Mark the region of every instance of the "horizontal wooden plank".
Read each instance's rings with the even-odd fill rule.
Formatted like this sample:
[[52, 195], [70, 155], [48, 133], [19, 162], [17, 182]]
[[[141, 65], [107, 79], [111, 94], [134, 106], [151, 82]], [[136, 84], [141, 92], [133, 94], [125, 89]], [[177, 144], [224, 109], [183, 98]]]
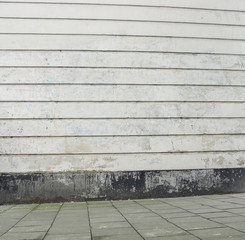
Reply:
[[102, 86], [100, 85], [49, 85], [51, 86], [43, 85], [42, 86], [36, 85], [0, 85], [0, 101], [205, 101], [245, 101], [245, 87], [232, 87], [224, 86], [226, 87], [210, 86], [167, 86], [149, 85], [133, 86], [117, 85], [119, 86], [107, 85]]
[[0, 66], [30, 66], [63, 67], [67, 66], [74, 67], [102, 67], [133, 68], [180, 68], [189, 69], [187, 68], [196, 69], [222, 69], [245, 70], [245, 56], [216, 55], [204, 54], [158, 53], [134, 52], [110, 52], [72, 51], [26, 51], [3, 51], [0, 55]]
[[245, 134], [245, 119], [144, 119], [140, 120], [136, 119], [117, 119], [97, 120], [74, 119], [72, 120], [0, 120], [1, 136], [96, 136], [121, 135], [125, 136], [130, 135], [163, 135], [186, 134], [232, 134]]
[[170, 153], [168, 154], [136, 154], [126, 155], [122, 154], [116, 155], [117, 154], [97, 155], [70, 155], [60, 156], [56, 155], [50, 156], [0, 156], [1, 167], [0, 172], [24, 172], [45, 171], [52, 172], [67, 171], [68, 167], [70, 171], [91, 171], [96, 170], [105, 171], [150, 170], [198, 169], [227, 168], [245, 167], [245, 152], [234, 152], [216, 153], [212, 152], [210, 153], [188, 153], [174, 154]]
[[235, 136], [213, 135], [207, 136], [174, 136], [136, 137], [79, 137], [41, 138], [0, 138], [0, 154], [77, 154], [90, 154], [121, 153], [143, 153], [184, 152], [191, 152], [195, 151], [199, 152], [206, 151], [230, 151], [245, 150], [245, 135]]
[[124, 20], [147, 21], [161, 21], [184, 22], [205, 23], [245, 25], [245, 15], [240, 12], [230, 12], [226, 11], [222, 12], [213, 10], [208, 11], [199, 9], [189, 9], [149, 7], [141, 7], [104, 5], [68, 5], [60, 4], [62, 5], [52, 4], [31, 4], [25, 3], [21, 4], [13, 3], [1, 3], [0, 8], [0, 16], [3, 17], [30, 18], [36, 18], [81, 19], [97, 19]]
[[67, 50], [80, 50], [121, 51], [149, 51], [187, 53], [207, 53], [230, 54], [245, 54], [245, 41], [222, 40], [208, 39], [196, 39], [180, 38], [164, 37], [160, 38], [150, 37], [132, 37], [126, 36], [122, 37], [118, 36], [103, 36], [71, 35], [1, 35], [0, 42], [0, 50]]
[[226, 117], [245, 117], [245, 103], [190, 103], [186, 102], [180, 103], [181, 102], [173, 103], [159, 103], [129, 102], [131, 103], [115, 102], [55, 102], [2, 102], [0, 105], [0, 118], [11, 118], [9, 119], [22, 118], [29, 119], [36, 118], [165, 118], [172, 117], [177, 118], [190, 117], [215, 117], [219, 118]]
[[160, 69], [110, 69], [68, 68], [0, 68], [0, 83], [15, 83], [19, 84], [28, 83], [26, 84], [32, 83], [36, 84], [41, 83], [47, 84], [52, 83], [69, 83], [74, 84], [78, 83], [85, 84], [89, 83], [93, 84], [95, 83], [104, 84], [188, 84], [215, 85], [245, 85], [244, 76], [244, 71], [232, 71], [200, 70]]
[[[245, 9], [245, 4], [243, 0], [235, 0], [237, 1], [229, 0], [205, 0], [207, 1], [199, 0], [180, 0], [182, 1], [176, 0], [153, 0], [155, 1], [149, 0], [124, 0], [122, 1], [114, 0], [70, 0], [72, 1], [67, 0], [43, 0], [39, 2], [51, 3], [82, 4], [88, 3], [89, 4], [102, 4], [125, 5], [129, 5], [152, 6], [163, 6], [180, 7], [187, 8], [220, 9], [229, 10], [244, 11]], [[37, 3], [37, 1], [35, 0], [5, 0], [2, 2], [30, 2]]]
[[41, 19], [0, 19], [0, 33], [25, 33], [40, 34], [97, 34], [116, 35], [151, 36], [162, 36], [185, 37], [215, 38], [228, 39], [237, 39], [244, 40], [245, 32], [245, 26], [213, 25], [196, 24], [182, 23], [149, 22], [116, 21], [96, 20], [75, 20]]

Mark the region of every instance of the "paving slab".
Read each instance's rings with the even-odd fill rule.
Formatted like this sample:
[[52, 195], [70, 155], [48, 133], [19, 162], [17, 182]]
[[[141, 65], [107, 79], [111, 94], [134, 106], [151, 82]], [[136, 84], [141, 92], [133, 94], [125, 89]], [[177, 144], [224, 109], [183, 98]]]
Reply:
[[124, 234], [126, 235], [117, 235], [101, 236], [97, 236], [93, 237], [93, 240], [142, 240], [142, 238], [138, 235], [128, 235]]
[[121, 227], [119, 228], [125, 228], [123, 227], [127, 228], [131, 226], [130, 225], [127, 221], [123, 221], [119, 222], [115, 222], [105, 223], [107, 222], [103, 223], [104, 222], [100, 223], [96, 223], [92, 224], [92, 229], [108, 229], [117, 228]]
[[231, 223], [227, 223], [226, 226], [230, 227], [237, 230], [241, 231], [245, 233], [245, 222], [235, 222]]
[[80, 234], [68, 234], [56, 235], [48, 234], [45, 238], [45, 240], [91, 240], [91, 236], [90, 235], [88, 236], [83, 236]]
[[245, 194], [241, 194], [211, 195], [206, 196], [156, 199], [131, 200], [123, 201], [105, 201], [59, 203], [33, 204], [9, 205], [4, 205], [0, 206], [0, 240], [162, 240], [224, 240], [226, 239], [245, 240]]
[[186, 230], [202, 229], [206, 229], [217, 228], [222, 227], [222, 225], [208, 220], [202, 220], [204, 221], [196, 222], [191, 222], [181, 223], [177, 223], [176, 225]]
[[192, 235], [188, 234], [182, 234], [184, 235], [170, 236], [158, 237], [148, 238], [148, 237], [144, 239], [147, 240], [198, 240], [200, 239]]
[[50, 225], [41, 225], [35, 226], [36, 225], [32, 226], [16, 226], [10, 229], [9, 232], [14, 233], [20, 233], [35, 232], [44, 232], [48, 231], [48, 230], [50, 227]]
[[238, 215], [227, 212], [223, 211], [225, 212], [206, 213], [198, 214], [201, 216], [205, 218], [211, 219], [216, 218], [221, 218], [226, 217], [224, 218], [234, 217], [238, 217], [236, 216]]
[[239, 222], [243, 222], [245, 226], [245, 216], [233, 216], [231, 217], [227, 217], [219, 218], [221, 217], [217, 218], [212, 218], [212, 220], [220, 223], [228, 223]]
[[173, 226], [169, 227], [167, 227], [160, 229], [155, 229], [157, 228], [144, 230], [139, 230], [139, 233], [145, 238], [157, 237], [176, 236], [180, 236], [185, 235], [186, 232], [183, 229]]
[[235, 236], [238, 236], [245, 235], [239, 231], [233, 229], [227, 228], [212, 228], [214, 229], [209, 229], [195, 230], [191, 231], [192, 234], [202, 239], [213, 238], [223, 238], [227, 237], [231, 238]]
[[173, 213], [165, 213], [159, 212], [158, 214], [164, 218], [169, 219], [178, 218], [189, 217], [193, 217], [197, 215], [189, 212]]
[[44, 237], [46, 233], [47, 232], [35, 232], [19, 233], [9, 233], [9, 232], [5, 234], [0, 238], [2, 240], [42, 240]]

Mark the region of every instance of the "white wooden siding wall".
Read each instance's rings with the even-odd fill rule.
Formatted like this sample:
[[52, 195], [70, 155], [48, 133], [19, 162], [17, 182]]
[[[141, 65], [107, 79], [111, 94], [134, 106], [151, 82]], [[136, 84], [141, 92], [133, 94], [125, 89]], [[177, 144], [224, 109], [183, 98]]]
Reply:
[[32, 0], [20, 0], [10, 1], [0, 1], [0, 152], [1, 172], [96, 170], [152, 170], [245, 167], [245, 0], [83, 0], [43, 0], [39, 2]]

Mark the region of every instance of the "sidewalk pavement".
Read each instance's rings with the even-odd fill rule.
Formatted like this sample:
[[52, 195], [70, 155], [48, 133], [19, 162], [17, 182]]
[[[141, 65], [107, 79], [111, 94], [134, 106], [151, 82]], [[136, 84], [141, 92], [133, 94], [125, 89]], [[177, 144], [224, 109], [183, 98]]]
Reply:
[[193, 197], [171, 198], [117, 201], [104, 201], [81, 203], [30, 204], [20, 205], [4, 205], [0, 206], [0, 240], [39, 240], [43, 239], [48, 240], [103, 240], [174, 240], [217, 239], [221, 240], [228, 239], [245, 240], [245, 193], [241, 194], [211, 195]]

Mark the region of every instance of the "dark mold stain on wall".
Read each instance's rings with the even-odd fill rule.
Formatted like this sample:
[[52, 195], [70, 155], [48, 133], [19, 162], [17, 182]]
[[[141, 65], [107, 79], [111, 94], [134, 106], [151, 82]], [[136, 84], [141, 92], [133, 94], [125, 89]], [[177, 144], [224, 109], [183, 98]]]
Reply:
[[68, 172], [60, 173], [4, 173], [0, 174], [0, 204], [13, 203], [53, 202], [68, 201], [103, 200], [109, 200], [150, 198], [188, 196], [219, 193], [241, 192], [245, 191], [245, 168], [238, 168], [236, 169], [216, 169], [204, 170], [144, 171], [120, 172], [76, 172], [72, 173]]

